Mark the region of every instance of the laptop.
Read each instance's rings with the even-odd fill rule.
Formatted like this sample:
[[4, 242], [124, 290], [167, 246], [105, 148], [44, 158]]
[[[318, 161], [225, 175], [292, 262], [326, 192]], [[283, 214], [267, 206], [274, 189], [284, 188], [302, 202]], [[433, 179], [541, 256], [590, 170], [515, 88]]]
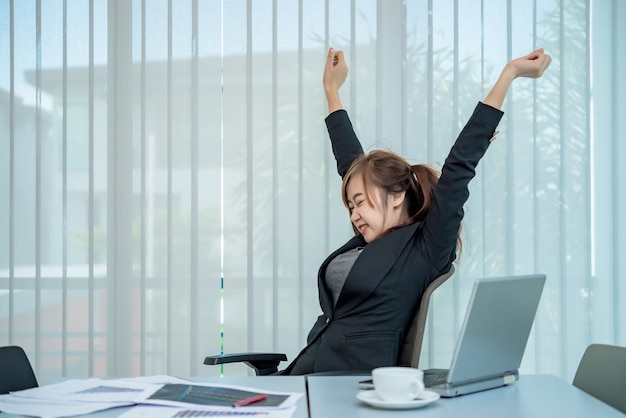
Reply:
[[428, 390], [434, 391], [445, 397], [453, 397], [503, 386], [516, 382], [519, 377], [518, 372], [534, 320], [546, 278], [545, 274], [478, 279], [474, 284], [469, 304], [449, 370], [433, 369], [425, 370], [424, 381]]

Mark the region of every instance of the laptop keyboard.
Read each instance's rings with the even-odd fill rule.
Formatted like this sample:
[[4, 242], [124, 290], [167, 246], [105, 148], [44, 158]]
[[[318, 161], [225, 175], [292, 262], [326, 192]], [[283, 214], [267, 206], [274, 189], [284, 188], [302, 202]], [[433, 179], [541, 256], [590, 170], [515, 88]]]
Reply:
[[428, 373], [424, 375], [424, 381], [425, 387], [432, 387], [441, 384], [446, 383], [448, 374], [447, 370], [439, 372]]

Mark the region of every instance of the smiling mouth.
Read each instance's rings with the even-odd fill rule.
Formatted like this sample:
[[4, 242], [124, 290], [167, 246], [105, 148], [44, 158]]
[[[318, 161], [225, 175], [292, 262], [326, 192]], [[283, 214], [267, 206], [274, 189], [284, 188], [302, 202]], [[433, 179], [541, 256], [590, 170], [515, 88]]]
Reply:
[[363, 224], [359, 226], [357, 226], [357, 228], [362, 235], [364, 232], [367, 228], [367, 224]]

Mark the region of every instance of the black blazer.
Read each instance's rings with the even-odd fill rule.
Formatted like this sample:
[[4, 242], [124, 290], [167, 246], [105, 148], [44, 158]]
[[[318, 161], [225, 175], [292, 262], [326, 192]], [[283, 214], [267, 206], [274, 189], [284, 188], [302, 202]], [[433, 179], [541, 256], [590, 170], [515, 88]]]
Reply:
[[[469, 195], [468, 184], [475, 174], [475, 167], [486, 151], [503, 112], [480, 102], [452, 148], [443, 166], [438, 185], [435, 189], [432, 206], [424, 220], [395, 230], [367, 244], [361, 235], [356, 235], [324, 261], [318, 272], [319, 301], [323, 314], [318, 317], [307, 338], [307, 345], [283, 373], [334, 371], [361, 371], [383, 366], [396, 365], [401, 344], [426, 287], [430, 282], [449, 269], [456, 256], [456, 240], [463, 214], [463, 206]], [[340, 110], [328, 115], [326, 122], [339, 173], [343, 177], [356, 157], [363, 152], [346, 112]], [[335, 307], [324, 278], [326, 267], [335, 256], [357, 247], [364, 247], [349, 273]], [[296, 364], [306, 364], [306, 370]]]

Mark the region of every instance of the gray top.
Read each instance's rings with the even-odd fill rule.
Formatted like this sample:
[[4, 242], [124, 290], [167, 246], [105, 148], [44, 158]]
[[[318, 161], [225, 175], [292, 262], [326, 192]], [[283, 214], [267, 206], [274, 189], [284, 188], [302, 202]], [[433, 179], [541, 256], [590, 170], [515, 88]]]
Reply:
[[355, 248], [337, 256], [328, 264], [325, 276], [326, 284], [332, 295], [334, 304], [336, 304], [349, 272], [358, 257], [360, 253], [361, 248]]

